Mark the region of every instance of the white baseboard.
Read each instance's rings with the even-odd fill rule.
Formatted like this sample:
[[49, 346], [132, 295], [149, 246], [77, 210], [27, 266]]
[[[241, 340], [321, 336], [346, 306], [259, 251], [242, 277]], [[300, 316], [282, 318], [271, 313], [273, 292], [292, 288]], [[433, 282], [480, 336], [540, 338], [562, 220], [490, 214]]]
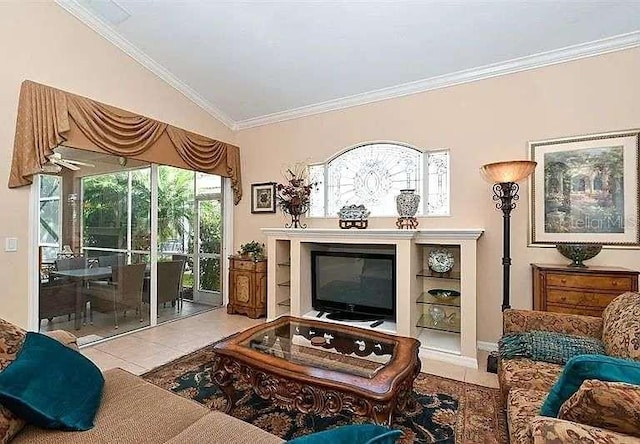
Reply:
[[[419, 352], [419, 358], [424, 359], [435, 360], [457, 365], [469, 368], [478, 369], [478, 364], [477, 359], [472, 358], [438, 351], [420, 347]], [[425, 365], [423, 361], [423, 368], [425, 368]]]
[[477, 346], [478, 350], [488, 351], [490, 352], [497, 351], [498, 349], [498, 344], [496, 343], [481, 341], [477, 341]]

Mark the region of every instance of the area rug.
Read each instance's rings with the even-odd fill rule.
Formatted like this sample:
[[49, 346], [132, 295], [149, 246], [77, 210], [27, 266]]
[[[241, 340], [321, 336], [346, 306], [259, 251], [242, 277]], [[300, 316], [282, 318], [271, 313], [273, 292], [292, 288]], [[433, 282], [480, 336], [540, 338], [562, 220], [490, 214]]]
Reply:
[[[425, 443], [477, 444], [507, 443], [506, 424], [498, 390], [452, 380], [421, 373], [416, 380], [414, 386], [417, 402], [413, 410], [397, 414], [392, 427], [403, 431], [404, 437], [401, 443]], [[234, 383], [237, 402], [230, 414], [286, 440], [345, 424], [364, 423], [370, 420], [345, 412], [335, 415], [304, 414], [280, 408], [254, 394], [250, 386]], [[211, 345], [155, 369], [143, 375], [145, 380], [216, 410], [225, 410], [227, 400], [217, 384], [211, 380], [211, 367], [215, 354]]]

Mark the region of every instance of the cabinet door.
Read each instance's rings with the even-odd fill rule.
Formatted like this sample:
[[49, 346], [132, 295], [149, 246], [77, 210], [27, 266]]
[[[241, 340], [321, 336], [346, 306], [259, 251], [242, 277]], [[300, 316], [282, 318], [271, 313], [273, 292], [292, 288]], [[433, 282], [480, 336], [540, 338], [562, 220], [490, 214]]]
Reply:
[[258, 273], [256, 276], [256, 308], [263, 309], [266, 307], [266, 295], [267, 281], [267, 277], [266, 273]]
[[233, 272], [233, 294], [234, 304], [241, 306], [251, 306], [253, 301], [254, 279], [254, 272], [235, 270]]

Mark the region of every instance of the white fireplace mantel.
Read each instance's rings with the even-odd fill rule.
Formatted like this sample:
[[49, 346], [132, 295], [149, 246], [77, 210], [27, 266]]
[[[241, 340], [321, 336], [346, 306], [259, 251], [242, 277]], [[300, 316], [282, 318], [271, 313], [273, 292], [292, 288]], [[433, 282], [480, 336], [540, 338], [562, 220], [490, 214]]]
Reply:
[[477, 240], [485, 230], [480, 228], [419, 229], [411, 230], [387, 229], [358, 229], [308, 228], [304, 229], [298, 228], [262, 228], [262, 232], [267, 236], [275, 236], [283, 238], [340, 238], [351, 239], [355, 238], [360, 239], [413, 239], [426, 241], [430, 241], [436, 239], [468, 239]]
[[[406, 336], [417, 337], [422, 343], [420, 356], [424, 358], [439, 359], [471, 367], [477, 367], [476, 333], [477, 320], [476, 309], [476, 256], [477, 240], [485, 230], [478, 228], [419, 229], [411, 230], [389, 229], [366, 229], [314, 228], [298, 229], [276, 228], [263, 228], [262, 232], [267, 236], [268, 269], [267, 278], [267, 316], [269, 320], [285, 314], [301, 317], [312, 317], [321, 316], [313, 308], [311, 302], [311, 251], [319, 246], [348, 244], [352, 246], [362, 244], [364, 249], [375, 245], [393, 246], [396, 254], [396, 319], [385, 322], [376, 329]], [[441, 277], [427, 283], [421, 270], [427, 269], [426, 258], [432, 249], [445, 247], [455, 252], [457, 257], [458, 277], [455, 284], [463, 295], [460, 300], [460, 331], [455, 338], [441, 334], [424, 334], [424, 327], [417, 322], [424, 309], [418, 299], [428, 288], [452, 288], [442, 286]], [[367, 323], [358, 326], [367, 328]]]

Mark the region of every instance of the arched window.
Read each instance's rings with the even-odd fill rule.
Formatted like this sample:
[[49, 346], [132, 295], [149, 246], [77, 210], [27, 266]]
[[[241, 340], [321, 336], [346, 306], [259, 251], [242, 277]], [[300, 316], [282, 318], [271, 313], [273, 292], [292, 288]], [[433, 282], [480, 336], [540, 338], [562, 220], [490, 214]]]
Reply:
[[322, 164], [314, 164], [309, 167], [310, 181], [318, 183], [318, 189], [311, 194], [310, 217], [335, 217], [342, 206], [354, 204], [364, 204], [371, 212], [371, 216], [397, 216], [395, 198], [402, 189], [414, 189], [422, 198], [418, 215], [426, 216], [437, 215], [449, 215], [449, 151], [432, 151], [424, 152], [404, 144], [389, 142], [362, 144], [345, 151]]

